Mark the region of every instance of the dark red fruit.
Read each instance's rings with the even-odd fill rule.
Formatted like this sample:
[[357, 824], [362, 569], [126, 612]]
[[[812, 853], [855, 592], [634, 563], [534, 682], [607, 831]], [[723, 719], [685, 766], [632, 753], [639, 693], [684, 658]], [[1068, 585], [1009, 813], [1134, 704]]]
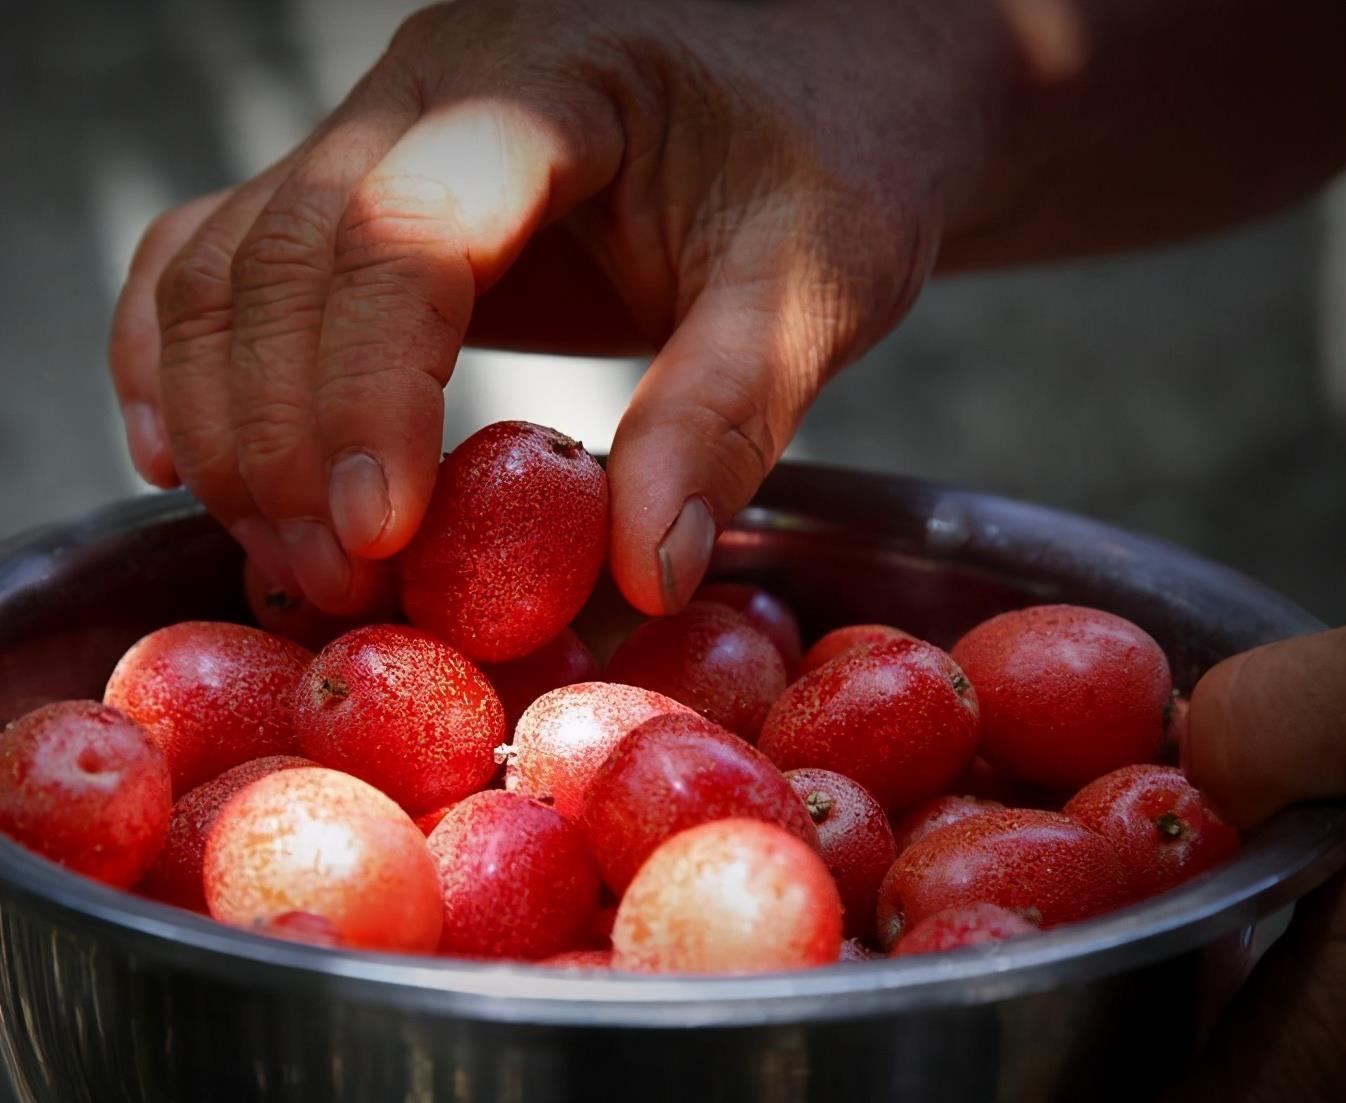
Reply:
[[785, 775], [809, 812], [817, 834], [820, 852], [837, 885], [844, 908], [845, 934], [854, 938], [873, 938], [877, 888], [897, 856], [893, 832], [882, 808], [864, 788], [847, 777], [822, 769], [799, 769]]
[[684, 705], [653, 691], [625, 685], [594, 682], [564, 687], [543, 696], [525, 711], [515, 729], [514, 740], [503, 756], [507, 758], [506, 789], [549, 803], [568, 819], [577, 820], [582, 815], [590, 780], [614, 750], [632, 731], [653, 717], [676, 714], [696, 715]]
[[[978, 755], [971, 760], [963, 771], [948, 784], [945, 791], [949, 795], [974, 797], [983, 800], [998, 802], [1007, 807], [1047, 807], [1043, 802], [1045, 791], [1013, 778]], [[1056, 801], [1054, 806], [1059, 807], [1060, 802]]]
[[938, 953], [981, 944], [997, 942], [1037, 932], [1039, 928], [1021, 915], [993, 904], [982, 903], [947, 909], [936, 913], [915, 924], [896, 944], [889, 954], [894, 957], [928, 953]]
[[1121, 766], [1152, 760], [1159, 753], [1164, 733], [1164, 713], [1172, 688], [1167, 660], [1156, 642], [1138, 626], [1113, 614], [1078, 606], [1050, 604], [1001, 614], [971, 630], [955, 647], [952, 653], [976, 688], [982, 711], [982, 756], [1021, 780], [1068, 791]]
[[316, 651], [340, 635], [356, 627], [372, 623], [385, 623], [399, 619], [395, 574], [389, 562], [361, 559], [353, 560], [352, 600], [359, 613], [344, 615], [329, 614], [315, 606], [301, 594], [271, 585], [250, 559], [245, 561], [243, 580], [245, 596], [257, 624], [264, 630], [293, 641], [308, 649]]
[[741, 616], [722, 605], [694, 602], [677, 614], [648, 621], [634, 631], [612, 656], [608, 669], [608, 680], [644, 687], [684, 703], [717, 724], [750, 741], [755, 741], [770, 707], [786, 686], [785, 664], [774, 644]]
[[440, 952], [461, 957], [538, 959], [587, 946], [599, 901], [599, 877], [582, 832], [558, 813], [531, 799], [497, 789], [472, 795], [450, 810], [427, 841], [438, 871], [444, 915]]
[[424, 835], [428, 837], [454, 805], [448, 804], [414, 817], [414, 822]]
[[402, 605], [412, 622], [445, 638], [473, 660], [498, 663], [524, 656], [556, 637], [580, 609], [593, 587], [606, 555], [608, 530], [608, 492], [605, 472], [579, 443], [553, 430], [523, 422], [498, 422], [479, 430], [444, 459], [419, 533], [400, 556]]
[[796, 837], [775, 825], [749, 819], [724, 819], [698, 825], [665, 841], [642, 867], [621, 901], [613, 934], [614, 964], [617, 969], [641, 972], [740, 973], [808, 968], [837, 962], [841, 948], [841, 905], [835, 885], [818, 855]]
[[506, 663], [482, 665], [481, 669], [496, 690], [505, 711], [507, 729], [512, 732], [521, 716], [538, 698], [555, 689], [575, 684], [599, 680], [601, 670], [592, 653], [572, 630], [567, 627], [554, 639], [530, 654]]
[[768, 638], [778, 649], [789, 673], [795, 669], [802, 656], [801, 636], [797, 618], [788, 605], [781, 599], [761, 588], [740, 583], [722, 582], [704, 585], [694, 594], [693, 601], [721, 604], [740, 614], [750, 625]]
[[807, 811], [793, 788], [766, 757], [746, 743], [697, 715], [658, 717], [642, 725], [616, 749], [592, 780], [582, 822], [605, 883], [620, 897], [646, 858], [669, 837], [696, 824], [731, 817], [755, 818], [778, 824], [816, 848], [817, 834]]
[[315, 766], [310, 760], [293, 756], [270, 756], [236, 766], [185, 794], [173, 806], [166, 840], [163, 847], [139, 888], [146, 895], [187, 909], [203, 912], [207, 910], [203, 879], [204, 858], [209, 833], [221, 808], [233, 795], [257, 780], [280, 770]]
[[933, 833], [901, 853], [880, 887], [877, 914], [879, 942], [888, 948], [906, 931], [938, 911], [990, 902], [1031, 919], [1047, 928], [1101, 914], [1135, 900], [1126, 868], [1109, 842], [1061, 813], [1013, 809], [965, 819]]
[[270, 936], [332, 948], [340, 945], [339, 935], [334, 924], [324, 917], [303, 911], [292, 911], [278, 915], [261, 925], [257, 930]]
[[0, 831], [29, 849], [86, 876], [123, 888], [136, 883], [154, 860], [167, 834], [171, 801], [169, 770], [163, 754], [143, 729], [118, 712], [94, 701], [65, 701], [44, 706], [12, 722], [0, 735]]
[[1116, 770], [1086, 785], [1065, 805], [1065, 814], [1109, 840], [1129, 869], [1138, 896], [1159, 894], [1231, 858], [1239, 849], [1238, 831], [1221, 820], [1176, 767], [1137, 765]]
[[1005, 805], [995, 801], [966, 796], [946, 795], [932, 798], [907, 810], [894, 822], [893, 832], [899, 854], [912, 845], [941, 828], [968, 818], [1005, 810]]
[[892, 640], [849, 652], [794, 682], [774, 704], [763, 728], [759, 746], [783, 771], [812, 766], [827, 769], [856, 780], [886, 808], [909, 804], [939, 792], [967, 764], [977, 748], [978, 698], [957, 666], [944, 651], [919, 641]]
[[1186, 744], [1188, 728], [1188, 719], [1190, 708], [1190, 699], [1184, 695], [1174, 692], [1166, 711], [1163, 756], [1165, 761], [1176, 763], [1180, 760], [1182, 749]]
[[454, 648], [425, 632], [406, 627], [382, 625], [357, 629], [333, 641], [312, 661], [293, 699], [296, 730], [303, 753], [322, 765], [358, 776], [383, 791], [415, 815], [459, 800], [485, 786], [495, 771], [494, 750], [505, 737], [504, 713], [496, 694], [483, 674]]
[[285, 913], [302, 911], [329, 921], [343, 946], [406, 951], [431, 951], [438, 944], [442, 919], [436, 872], [425, 839], [405, 812], [386, 796], [356, 778], [332, 770], [310, 767], [284, 770], [267, 775], [236, 793], [221, 809], [208, 838], [203, 877], [211, 916], [225, 923], [252, 928], [266, 925]]
[[817, 640], [802, 657], [798, 667], [798, 676], [809, 673], [828, 662], [859, 647], [895, 640], [917, 640], [911, 634], [892, 626], [877, 624], [863, 624], [846, 626], [832, 630]]
[[183, 622], [154, 631], [132, 646], [118, 663], [106, 687], [104, 701], [142, 726], [167, 758], [175, 797], [243, 762], [270, 755], [294, 753], [293, 691], [313, 655], [293, 642], [250, 627], [220, 622]]

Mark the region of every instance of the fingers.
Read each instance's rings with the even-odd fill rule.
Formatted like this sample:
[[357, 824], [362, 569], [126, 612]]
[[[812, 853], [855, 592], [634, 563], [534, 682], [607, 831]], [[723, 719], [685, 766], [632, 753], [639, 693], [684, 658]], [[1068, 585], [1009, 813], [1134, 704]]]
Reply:
[[319, 433], [295, 444], [313, 450], [300, 466], [327, 469], [331, 476], [309, 487], [313, 509], [327, 511], [344, 550], [378, 558], [400, 550], [416, 530], [431, 490], [441, 445], [443, 388], [457, 358], [476, 295], [500, 276], [537, 227], [603, 187], [616, 171], [622, 151], [619, 130], [600, 110], [580, 110], [580, 89], [568, 103], [574, 112], [569, 122], [528, 106], [526, 100], [465, 99], [424, 116], [353, 193], [336, 238], [335, 269], [324, 312], [312, 405]]
[[1200, 680], [1192, 696], [1187, 739], [1183, 751], [1183, 768], [1223, 814], [1240, 826], [1249, 826], [1295, 800], [1346, 795], [1346, 628], [1274, 643], [1233, 657], [1215, 666]]
[[[748, 502], [783, 451], [824, 382], [875, 334], [862, 331], [860, 318], [877, 316], [892, 325], [911, 304], [929, 266], [928, 249], [920, 236], [898, 255], [911, 256], [911, 274], [880, 293], [857, 272], [808, 251], [809, 240], [852, 241], [856, 226], [820, 227], [801, 214], [777, 211], [768, 227], [749, 223], [718, 259], [715, 277], [698, 297], [639, 385], [614, 440], [609, 468], [613, 517], [611, 559], [614, 576], [629, 602], [651, 616], [675, 611], [689, 600], [705, 572], [717, 532]], [[891, 309], [870, 311], [871, 304], [888, 301]]]
[[197, 231], [203, 221], [226, 200], [228, 191], [202, 196], [163, 213], [149, 225], [136, 250], [113, 314], [109, 340], [109, 366], [121, 408], [130, 456], [139, 474], [149, 483], [166, 489], [178, 482], [161, 413], [159, 377], [160, 337], [154, 291], [168, 262]]
[[1164, 1097], [1172, 1103], [1278, 1103], [1283, 1100], [1340, 1100], [1346, 1092], [1346, 980], [1346, 879], [1339, 877], [1299, 903], [1291, 929], [1271, 948], [1235, 1001], [1203, 1053], [1177, 1090]]

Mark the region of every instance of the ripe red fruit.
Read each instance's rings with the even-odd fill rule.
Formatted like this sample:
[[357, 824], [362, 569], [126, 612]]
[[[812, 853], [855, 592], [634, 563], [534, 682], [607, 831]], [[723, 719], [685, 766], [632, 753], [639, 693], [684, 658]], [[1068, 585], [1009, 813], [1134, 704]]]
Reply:
[[890, 948], [898, 937], [928, 917], [945, 909], [989, 902], [1038, 921], [1043, 929], [1083, 919], [1124, 905], [1134, 899], [1126, 869], [1109, 841], [1059, 813], [1013, 809], [965, 819], [930, 835], [901, 853], [880, 887], [877, 912], [879, 943]]
[[733, 818], [705, 823], [682, 832], [663, 843], [643, 865], [621, 901], [613, 934], [615, 968], [639, 972], [739, 973], [797, 969], [836, 963], [841, 949], [841, 904], [835, 885], [818, 855], [799, 839], [779, 827], [756, 820]]
[[750, 741], [755, 741], [770, 707], [786, 686], [785, 664], [774, 644], [741, 616], [722, 605], [694, 602], [675, 615], [653, 619], [638, 627], [617, 650], [608, 665], [609, 680], [644, 687], [684, 703], [722, 727]]
[[845, 933], [851, 937], [873, 937], [876, 899], [878, 887], [897, 855], [893, 832], [882, 808], [864, 788], [847, 777], [822, 769], [799, 769], [784, 775], [808, 809], [817, 834], [820, 852], [837, 885], [844, 908]]
[[512, 732], [521, 716], [534, 701], [552, 690], [579, 683], [599, 680], [601, 672], [598, 663], [583, 641], [567, 627], [557, 637], [532, 653], [502, 664], [483, 664], [481, 668], [496, 691], [504, 708], [507, 729]]
[[768, 638], [778, 649], [788, 672], [794, 670], [801, 658], [802, 648], [800, 629], [794, 613], [782, 599], [758, 587], [739, 583], [721, 582], [704, 585], [693, 595], [693, 601], [713, 603], [726, 606], [738, 613], [754, 628]]
[[828, 662], [859, 647], [895, 640], [917, 640], [911, 634], [892, 626], [877, 624], [863, 624], [846, 626], [835, 629], [820, 637], [804, 654], [797, 669], [799, 677], [809, 673]]
[[135, 884], [154, 860], [167, 834], [171, 800], [169, 770], [163, 755], [140, 727], [118, 712], [93, 701], [67, 701], [45, 705], [12, 722], [0, 735], [0, 831], [29, 849], [86, 876], [123, 888]]
[[978, 755], [971, 760], [965, 769], [946, 786], [946, 793], [950, 795], [974, 797], [983, 800], [997, 802], [1008, 807], [1059, 807], [1059, 800], [1048, 799], [1048, 803], [1041, 803], [1046, 798], [1051, 798], [1045, 791], [1013, 778]]
[[1152, 760], [1160, 750], [1171, 683], [1168, 663], [1157, 643], [1138, 626], [1113, 614], [1079, 606], [1055, 605], [1034, 607], [1002, 614], [976, 627], [959, 641], [952, 653], [976, 688], [982, 711], [982, 756], [1023, 781], [1070, 790], [1121, 766]]
[[446, 954], [471, 957], [537, 959], [586, 946], [599, 904], [598, 874], [581, 830], [551, 809], [534, 800], [498, 789], [472, 795], [451, 809], [427, 840], [438, 872], [444, 918], [440, 949]]
[[294, 643], [251, 627], [219, 622], [182, 622], [152, 632], [130, 648], [118, 663], [107, 684], [103, 701], [142, 726], [167, 759], [175, 797], [243, 762], [263, 756], [294, 753], [293, 691], [312, 655]]
[[352, 600], [359, 613], [347, 615], [330, 614], [316, 607], [302, 595], [270, 584], [249, 558], [245, 563], [243, 577], [245, 597], [257, 624], [264, 630], [293, 641], [310, 650], [317, 650], [345, 632], [365, 624], [390, 622], [399, 618], [395, 574], [389, 562], [360, 559], [351, 561], [355, 580], [352, 585]]
[[899, 854], [912, 845], [941, 828], [971, 817], [1005, 810], [1005, 805], [996, 801], [967, 796], [944, 795], [932, 798], [907, 810], [894, 822], [893, 832]]
[[505, 738], [504, 710], [485, 676], [454, 648], [425, 632], [406, 627], [383, 625], [356, 629], [330, 643], [310, 664], [293, 699], [296, 731], [302, 752], [322, 765], [358, 776], [383, 791], [415, 815], [456, 801], [485, 786], [495, 771], [494, 750]]
[[912, 927], [896, 944], [890, 952], [893, 957], [943, 952], [986, 943], [997, 942], [1036, 932], [1039, 928], [1019, 914], [993, 904], [981, 903], [946, 909], [929, 916]]
[[609, 949], [586, 949], [568, 951], [545, 958], [539, 964], [547, 967], [568, 970], [601, 970], [606, 971], [612, 969], [613, 951]]
[[1132, 874], [1133, 884], [1139, 896], [1159, 894], [1231, 858], [1239, 848], [1238, 832], [1220, 819], [1177, 767], [1135, 765], [1102, 776], [1080, 790], [1065, 806], [1065, 814], [1109, 840]]
[[618, 747], [592, 779], [582, 822], [605, 883], [620, 896], [649, 855], [669, 837], [696, 824], [732, 817], [752, 818], [777, 823], [815, 848], [819, 841], [809, 814], [792, 786], [763, 754], [696, 714], [659, 717], [643, 724]]
[[287, 912], [303, 911], [330, 921], [342, 946], [417, 952], [433, 950], [438, 944], [442, 921], [438, 877], [424, 837], [400, 806], [359, 779], [333, 770], [311, 767], [284, 770], [262, 777], [234, 795], [220, 811], [208, 839], [203, 877], [210, 914], [217, 920], [243, 927], [263, 926]]
[[593, 682], [564, 687], [544, 695], [526, 710], [516, 726], [512, 745], [507, 749], [506, 789], [548, 803], [568, 819], [577, 820], [582, 813], [590, 781], [612, 752], [637, 727], [656, 716], [693, 713], [689, 708], [659, 693], [620, 684]]
[[498, 422], [476, 432], [443, 460], [420, 531], [400, 556], [402, 604], [412, 622], [441, 636], [476, 661], [501, 662], [526, 655], [555, 637], [573, 618], [591, 592], [607, 552], [608, 492], [605, 472], [579, 443], [553, 430], [523, 422]]
[[173, 805], [167, 836], [162, 849], [139, 888], [145, 895], [187, 909], [203, 912], [207, 910], [203, 878], [204, 857], [209, 833], [221, 808], [233, 795], [257, 780], [280, 770], [315, 766], [310, 760], [293, 756], [270, 756], [236, 766], [185, 794]]
[[324, 917], [301, 911], [290, 911], [274, 917], [258, 928], [261, 932], [275, 937], [329, 947], [340, 946], [340, 940], [335, 926]]
[[414, 817], [414, 822], [424, 835], [428, 837], [452, 808], [455, 804], [448, 804]]
[[759, 747], [784, 770], [819, 766], [859, 781], [885, 808], [912, 803], [939, 792], [966, 764], [977, 749], [978, 698], [955, 663], [941, 650], [919, 641], [892, 640], [849, 652], [793, 683], [773, 706], [762, 731]]

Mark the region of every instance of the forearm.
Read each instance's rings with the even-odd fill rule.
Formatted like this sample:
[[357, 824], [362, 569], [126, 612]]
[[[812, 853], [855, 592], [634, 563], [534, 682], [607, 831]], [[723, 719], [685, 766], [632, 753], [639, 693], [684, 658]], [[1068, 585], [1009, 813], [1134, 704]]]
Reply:
[[1258, 217], [1311, 193], [1346, 165], [1346, 5], [1337, 0], [999, 0], [1014, 72], [990, 161], [963, 195], [951, 199], [940, 267], [943, 271], [1054, 259], [1154, 244]]

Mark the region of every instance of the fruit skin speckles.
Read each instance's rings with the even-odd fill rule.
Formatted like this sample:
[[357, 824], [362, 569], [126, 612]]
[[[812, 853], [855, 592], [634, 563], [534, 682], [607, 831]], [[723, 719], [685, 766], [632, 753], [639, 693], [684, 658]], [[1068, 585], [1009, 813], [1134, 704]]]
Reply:
[[182, 622], [154, 631], [133, 645], [120, 660], [109, 679], [103, 701], [142, 725], [168, 760], [175, 798], [242, 762], [271, 755], [296, 753], [292, 706], [294, 689], [313, 655], [295, 643], [253, 628], [227, 622]]
[[931, 915], [945, 909], [989, 902], [1035, 920], [1044, 928], [1084, 919], [1129, 904], [1136, 898], [1127, 869], [1110, 842], [1061, 813], [1012, 809], [960, 820], [933, 833], [901, 853], [879, 888], [877, 918], [879, 943], [889, 949], [903, 933]]
[[908, 805], [939, 793], [964, 768], [976, 751], [978, 738], [978, 698], [952, 659], [940, 649], [919, 641], [895, 639], [849, 651], [793, 683], [772, 706], [758, 745], [784, 771], [817, 766], [857, 780], [886, 809]]
[[898, 941], [890, 952], [893, 957], [942, 952], [1006, 940], [1034, 933], [1039, 929], [1037, 925], [1019, 914], [993, 904], [982, 903], [947, 909], [929, 916], [917, 924]]
[[551, 429], [523, 422], [498, 422], [479, 430], [443, 459], [421, 529], [398, 558], [403, 606], [411, 622], [440, 636], [475, 661], [497, 663], [525, 656], [555, 638], [575, 616], [591, 592], [607, 553], [609, 498], [605, 471], [578, 443]]
[[859, 647], [894, 640], [917, 640], [911, 634], [892, 626], [877, 624], [865, 624], [844, 626], [830, 631], [816, 641], [803, 656], [798, 666], [798, 675], [802, 677], [835, 658]]
[[1178, 768], [1154, 765], [1134, 765], [1102, 776], [1080, 790], [1065, 806], [1064, 813], [1110, 841], [1131, 872], [1138, 895], [1149, 896], [1164, 892], [1234, 856], [1239, 848], [1238, 832], [1218, 817]]
[[838, 962], [842, 941], [841, 901], [822, 859], [801, 840], [779, 827], [759, 821], [733, 818], [705, 823], [682, 832], [663, 843], [644, 864], [620, 903], [613, 933], [614, 968], [638, 972], [741, 973], [809, 968]]
[[81, 874], [124, 889], [138, 882], [161, 849], [168, 830], [171, 801], [169, 769], [165, 757], [143, 729], [118, 712], [95, 701], [66, 701], [43, 706], [12, 722], [0, 736], [0, 832], [32, 850]]
[[1113, 769], [1154, 759], [1160, 752], [1172, 686], [1168, 661], [1157, 643], [1138, 626], [1113, 614], [1081, 606], [1045, 605], [1004, 613], [975, 627], [954, 646], [953, 655], [977, 689], [982, 711], [982, 757], [1019, 780], [1069, 792]]
[[455, 649], [428, 633], [404, 626], [377, 625], [357, 629], [336, 639], [311, 661], [293, 697], [295, 725], [302, 753], [322, 765], [358, 776], [385, 792], [415, 816], [458, 801], [485, 786], [496, 770], [494, 752], [506, 736], [504, 709], [484, 674]]

